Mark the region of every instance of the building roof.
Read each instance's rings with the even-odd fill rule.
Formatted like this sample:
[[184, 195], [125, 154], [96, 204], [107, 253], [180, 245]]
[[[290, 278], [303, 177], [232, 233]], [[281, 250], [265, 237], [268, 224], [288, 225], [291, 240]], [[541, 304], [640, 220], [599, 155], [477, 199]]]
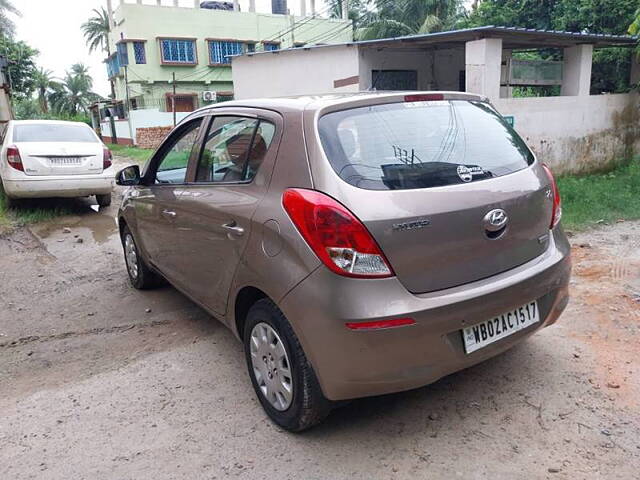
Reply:
[[[327, 45], [310, 45], [302, 47], [285, 49], [281, 51], [356, 45], [364, 47], [386, 48], [421, 47], [428, 48], [434, 46], [448, 48], [459, 46], [465, 42], [487, 38], [501, 38], [505, 49], [562, 48], [574, 46], [580, 44], [592, 44], [595, 48], [610, 47], [632, 47], [638, 44], [638, 36], [603, 34], [549, 30], [541, 30], [516, 27], [492, 26], [483, 26], [474, 28], [405, 36], [399, 37], [360, 41]], [[256, 52], [243, 54], [247, 56], [262, 54], [276, 54], [280, 51]]]

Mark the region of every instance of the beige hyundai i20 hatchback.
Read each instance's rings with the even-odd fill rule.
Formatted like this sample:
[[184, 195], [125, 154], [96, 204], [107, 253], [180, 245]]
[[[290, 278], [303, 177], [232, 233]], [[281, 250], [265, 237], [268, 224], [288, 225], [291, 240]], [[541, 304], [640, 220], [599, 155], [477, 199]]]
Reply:
[[551, 171], [536, 159], [524, 142], [483, 97], [454, 92], [369, 93], [229, 102], [198, 110], [181, 122], [150, 159], [142, 173], [134, 165], [118, 173], [117, 183], [128, 186], [118, 218], [129, 276], [135, 288], [150, 288], [164, 278], [229, 327], [244, 344], [249, 376], [267, 416], [287, 430], [300, 431], [320, 422], [338, 401], [417, 388], [501, 353], [539, 329], [555, 322], [569, 301], [570, 247], [560, 225], [560, 197]]

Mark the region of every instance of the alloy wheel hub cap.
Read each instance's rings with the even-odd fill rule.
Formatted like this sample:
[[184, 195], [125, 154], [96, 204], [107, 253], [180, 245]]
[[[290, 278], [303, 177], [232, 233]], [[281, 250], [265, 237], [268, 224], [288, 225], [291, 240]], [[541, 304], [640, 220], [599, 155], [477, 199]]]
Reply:
[[285, 347], [276, 331], [269, 324], [261, 322], [252, 328], [250, 342], [250, 352], [254, 377], [262, 394], [277, 411], [284, 411], [291, 405], [293, 398], [293, 388], [291, 368]]
[[130, 274], [132, 278], [136, 279], [138, 275], [138, 264], [136, 247], [132, 237], [130, 234], [127, 234], [125, 238], [125, 254], [127, 262], [127, 267]]

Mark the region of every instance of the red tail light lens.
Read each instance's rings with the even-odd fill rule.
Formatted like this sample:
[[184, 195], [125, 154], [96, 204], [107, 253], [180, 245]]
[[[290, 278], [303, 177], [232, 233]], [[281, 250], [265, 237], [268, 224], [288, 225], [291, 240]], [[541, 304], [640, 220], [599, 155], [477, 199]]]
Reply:
[[301, 189], [287, 189], [283, 195], [283, 206], [299, 231], [316, 255], [331, 271], [344, 276], [366, 278], [392, 277], [394, 273], [379, 247], [364, 225], [344, 206], [329, 196], [316, 191]]
[[112, 166], [112, 154], [110, 150], [106, 147], [104, 147], [103, 150], [103, 169], [106, 169]]
[[558, 188], [557, 183], [550, 169], [546, 164], [542, 164], [542, 166], [548, 176], [552, 187], [553, 202], [552, 219], [551, 217], [550, 229], [553, 229], [559, 222], [561, 218], [562, 214], [561, 200], [560, 193]]
[[17, 170], [24, 172], [24, 168], [18, 148], [15, 146], [8, 147], [6, 152], [7, 156], [8, 165]]

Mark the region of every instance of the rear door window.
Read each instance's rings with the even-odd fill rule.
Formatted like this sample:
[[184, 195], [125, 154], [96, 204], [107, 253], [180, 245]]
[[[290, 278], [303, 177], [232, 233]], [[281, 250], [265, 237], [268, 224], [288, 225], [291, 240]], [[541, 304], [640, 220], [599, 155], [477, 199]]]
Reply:
[[94, 133], [88, 126], [80, 125], [48, 124], [26, 124], [22, 125], [15, 125], [13, 132], [13, 142], [73, 142], [96, 143], [99, 141]]
[[275, 126], [269, 122], [252, 118], [228, 116], [220, 116], [214, 118], [205, 138], [205, 143], [196, 173], [196, 182], [210, 183], [221, 182], [227, 183], [251, 181], [255, 175], [264, 158], [274, 136]]
[[518, 135], [488, 103], [460, 100], [442, 100], [399, 103], [361, 107], [327, 114], [320, 118], [318, 127], [323, 148], [334, 170], [345, 181], [360, 188], [378, 190], [426, 188], [477, 181], [509, 174], [527, 167], [533, 162], [533, 154]]

